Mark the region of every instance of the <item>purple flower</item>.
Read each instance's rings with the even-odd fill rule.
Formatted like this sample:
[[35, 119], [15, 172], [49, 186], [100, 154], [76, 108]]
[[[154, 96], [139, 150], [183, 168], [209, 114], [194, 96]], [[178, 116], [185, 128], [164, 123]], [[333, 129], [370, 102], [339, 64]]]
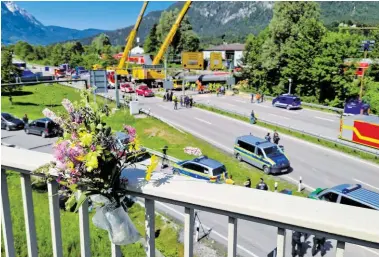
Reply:
[[63, 99], [62, 104], [64, 108], [65, 108], [68, 113], [72, 113], [74, 111], [74, 107], [72, 103], [71, 104], [70, 100], [66, 99]]
[[63, 125], [63, 119], [60, 117], [56, 116], [56, 114], [52, 111], [47, 108], [46, 108], [41, 112], [43, 113], [45, 117], [49, 118], [55, 122], [56, 123], [60, 125]]
[[78, 162], [78, 161], [79, 160], [75, 159], [83, 154], [83, 148], [80, 146], [76, 146], [74, 147], [70, 147], [67, 152], [67, 156], [73, 163], [74, 161], [74, 164]]
[[64, 160], [67, 155], [67, 150], [69, 143], [69, 142], [65, 140], [66, 141], [61, 141], [61, 142], [55, 145], [54, 150], [54, 156], [58, 161], [63, 162], [64, 162]]
[[91, 149], [90, 147], [91, 151], [96, 151], [96, 146], [95, 145], [91, 145]]

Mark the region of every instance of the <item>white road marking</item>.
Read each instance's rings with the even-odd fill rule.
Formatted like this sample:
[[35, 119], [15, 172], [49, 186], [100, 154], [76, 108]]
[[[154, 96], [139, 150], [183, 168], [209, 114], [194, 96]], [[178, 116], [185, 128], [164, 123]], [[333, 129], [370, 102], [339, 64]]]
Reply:
[[336, 120], [334, 120], [326, 118], [315, 116], [314, 115], [315, 118], [328, 121], [332, 122], [336, 122]]
[[379, 188], [371, 185], [367, 183], [360, 180], [354, 178], [353, 180], [357, 181], [357, 182], [372, 188], [378, 190], [379, 192]]
[[[167, 205], [160, 202], [156, 202], [171, 211], [183, 217], [185, 217], [186, 216], [182, 213]], [[238, 244], [237, 243], [237, 248], [238, 248], [244, 251], [250, 255], [254, 257], [258, 257], [259, 256], [255, 254]], [[215, 234], [226, 241], [227, 242], [228, 242], [228, 238], [219, 233], [213, 229], [212, 229], [211, 233]], [[211, 228], [207, 226], [203, 223], [202, 222], [203, 227], [207, 230], [210, 230]]]
[[379, 252], [376, 251], [369, 248], [363, 246], [357, 245], [359, 247], [374, 254], [379, 256]]
[[209, 122], [199, 118], [195, 117], [195, 119], [202, 122], [207, 124], [211, 125], [213, 124]]
[[279, 117], [280, 118], [289, 120], [290, 118], [278, 115], [269, 113], [269, 115]]

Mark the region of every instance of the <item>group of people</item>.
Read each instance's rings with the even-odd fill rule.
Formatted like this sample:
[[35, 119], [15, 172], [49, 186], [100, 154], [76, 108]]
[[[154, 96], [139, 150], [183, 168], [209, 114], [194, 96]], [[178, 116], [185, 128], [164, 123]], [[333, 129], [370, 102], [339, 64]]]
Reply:
[[[303, 233], [297, 231], [293, 231], [292, 234], [292, 238], [291, 242], [292, 248], [292, 256], [294, 257], [298, 256], [300, 257], [304, 255], [302, 247], [303, 243], [301, 239], [303, 236], [304, 238], [304, 242], [306, 241], [307, 237], [307, 235]], [[325, 248], [326, 239], [325, 237], [314, 235], [313, 239], [312, 256], [315, 256], [320, 250], [321, 252], [321, 256], [324, 256], [326, 252], [326, 246]]]
[[[273, 137], [272, 140], [273, 138], [273, 143], [277, 144], [278, 146], [280, 139], [278, 132], [275, 129], [274, 131]], [[265, 137], [266, 140], [270, 142], [271, 142], [271, 137], [270, 133], [267, 133], [267, 135]]]
[[[265, 183], [263, 178], [260, 178], [260, 182], [256, 185], [256, 189], [261, 190], [268, 191], [268, 187], [266, 183]], [[251, 179], [248, 177], [246, 181], [244, 182], [244, 186], [248, 188], [251, 188]]]
[[167, 90], [163, 97], [163, 101], [165, 101], [169, 102], [173, 101], [174, 95], [173, 96], [173, 91], [171, 90]]
[[262, 103], [264, 100], [264, 94], [262, 93], [258, 93], [256, 94], [252, 93], [251, 96], [251, 103], [257, 102], [258, 103]]
[[177, 110], [178, 108], [178, 103], [180, 100], [180, 105], [181, 107], [192, 108], [193, 104], [193, 100], [192, 96], [190, 96], [184, 95], [186, 96], [181, 95], [179, 100], [177, 96], [175, 96], [173, 97], [174, 105], [174, 110]]

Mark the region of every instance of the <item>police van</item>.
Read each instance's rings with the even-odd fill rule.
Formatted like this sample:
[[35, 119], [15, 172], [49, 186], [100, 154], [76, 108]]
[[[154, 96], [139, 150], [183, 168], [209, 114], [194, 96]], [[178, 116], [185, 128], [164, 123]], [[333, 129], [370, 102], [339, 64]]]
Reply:
[[234, 156], [240, 161], [244, 161], [263, 170], [267, 174], [275, 174], [292, 171], [289, 160], [285, 154], [283, 149], [277, 145], [266, 140], [261, 138], [256, 137], [252, 135], [239, 136], [235, 141], [234, 150]]
[[191, 160], [187, 160], [178, 162], [174, 164], [173, 169], [173, 173], [187, 176], [199, 179], [207, 180], [211, 182], [219, 182], [223, 180], [228, 177], [226, 167], [221, 163], [216, 160], [209, 158], [206, 156], [202, 156]]

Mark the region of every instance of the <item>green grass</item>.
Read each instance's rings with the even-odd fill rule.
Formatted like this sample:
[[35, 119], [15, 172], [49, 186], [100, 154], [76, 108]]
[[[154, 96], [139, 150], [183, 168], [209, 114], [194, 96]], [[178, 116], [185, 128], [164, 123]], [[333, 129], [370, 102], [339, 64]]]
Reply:
[[[313, 143], [326, 147], [346, 153], [353, 156], [373, 162], [379, 164], [379, 157], [376, 155], [354, 150], [348, 147], [347, 147], [314, 137], [298, 132], [293, 131], [289, 129], [286, 129], [282, 127], [269, 124], [262, 121], [258, 120], [256, 125], [272, 130], [276, 130], [281, 133], [291, 136]], [[246, 122], [250, 122], [250, 118], [240, 115], [231, 113], [212, 107], [202, 104], [196, 103], [196, 107], [213, 112], [227, 116], [233, 118]]]
[[[296, 186], [277, 177], [265, 175], [263, 172], [243, 162], [239, 162], [232, 156], [216, 148], [210, 144], [187, 133], [183, 134], [164, 123], [156, 119], [151, 117], [139, 119], [129, 115], [129, 110], [124, 107], [108, 119], [107, 123], [115, 130], [121, 130], [124, 123], [136, 127], [138, 134], [143, 145], [147, 147], [160, 151], [166, 145], [169, 147], [168, 154], [179, 159], [188, 159], [193, 157], [184, 153], [183, 148], [190, 146], [199, 147], [203, 153], [214, 159], [222, 161], [238, 186], [243, 184], [248, 176], [254, 185], [257, 184], [260, 178], [263, 177], [272, 190], [274, 189], [274, 183], [278, 182], [279, 185], [278, 190], [287, 189], [293, 190], [295, 195], [300, 195], [304, 197], [305, 193], [296, 193]], [[72, 88], [56, 84], [52, 86], [46, 86], [42, 84], [41, 85], [30, 87], [24, 87], [23, 92], [27, 95], [14, 96], [13, 104], [11, 106], [6, 96], [2, 96], [2, 111], [9, 112], [21, 118], [26, 112], [32, 120], [33, 119], [42, 117], [42, 110], [47, 107], [58, 113], [65, 110], [60, 104], [63, 98], [67, 98], [73, 101], [80, 99], [78, 91]], [[99, 104], [105, 101], [102, 97], [96, 97]], [[116, 105], [112, 102], [108, 104], [112, 108]]]
[[[7, 172], [7, 178], [11, 209], [12, 221], [15, 245], [16, 255], [21, 257], [27, 256], [26, 235], [23, 210], [19, 208], [22, 204], [22, 200], [20, 180], [18, 172]], [[48, 199], [47, 193], [42, 193], [33, 191], [33, 198], [36, 230], [37, 234], [38, 250], [39, 256], [44, 257], [52, 257], [51, 234], [50, 229]], [[80, 256], [79, 222], [78, 213], [74, 213], [61, 211], [60, 215], [61, 219], [63, 250], [63, 256]], [[156, 241], [156, 247], [161, 251], [164, 256], [183, 256], [183, 244], [177, 242], [178, 233], [172, 224], [163, 220], [160, 216], [156, 215], [156, 230], [160, 229], [160, 234]], [[92, 256], [110, 256], [111, 250], [111, 244], [106, 231], [95, 227], [92, 223], [92, 217], [95, 213], [90, 213], [90, 238], [91, 252]], [[129, 210], [129, 214], [141, 236], [145, 237], [144, 227], [145, 221], [144, 217], [145, 213], [144, 209], [135, 203]], [[123, 256], [145, 256], [144, 246], [139, 241], [135, 244], [121, 247]], [[4, 254], [4, 247], [2, 247], [2, 254]]]

